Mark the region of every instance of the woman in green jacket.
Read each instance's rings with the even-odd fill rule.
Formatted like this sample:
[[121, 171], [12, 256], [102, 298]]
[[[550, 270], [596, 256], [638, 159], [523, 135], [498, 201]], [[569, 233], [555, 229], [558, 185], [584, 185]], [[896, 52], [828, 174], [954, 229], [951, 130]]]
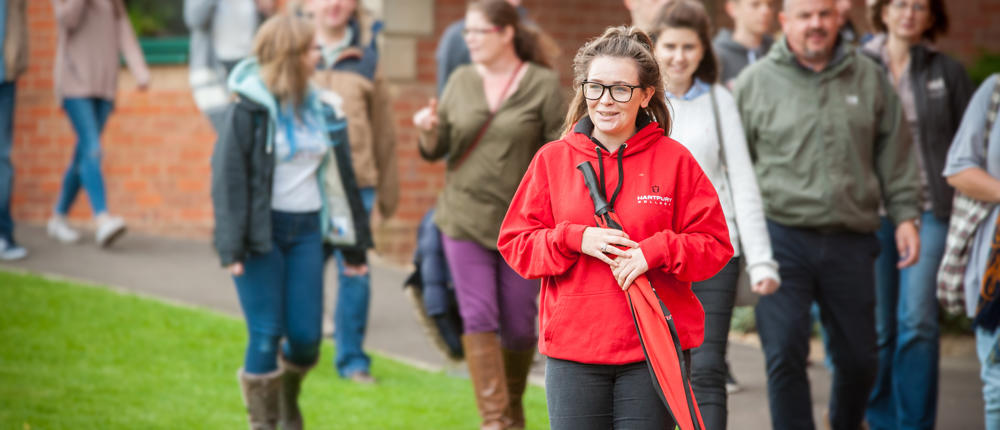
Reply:
[[559, 138], [562, 124], [563, 104], [557, 73], [550, 70], [537, 42], [537, 36], [524, 28], [515, 8], [503, 0], [474, 1], [467, 10], [464, 33], [473, 63], [456, 70], [449, 79], [439, 104], [435, 100], [415, 115], [416, 126], [422, 131], [420, 150], [424, 159], [435, 160], [447, 157], [446, 183], [436, 208], [435, 222], [440, 229], [464, 325], [463, 345], [483, 422], [482, 428], [524, 428], [524, 420], [521, 399], [537, 340], [536, 329], [538, 282], [523, 279], [510, 268], [497, 251], [499, 228], [515, 191], [534, 154], [543, 144]]

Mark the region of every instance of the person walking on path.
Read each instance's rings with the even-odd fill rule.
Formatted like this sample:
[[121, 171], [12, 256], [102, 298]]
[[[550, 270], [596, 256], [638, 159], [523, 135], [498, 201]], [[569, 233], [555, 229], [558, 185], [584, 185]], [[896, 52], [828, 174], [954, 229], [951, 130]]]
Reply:
[[691, 382], [706, 428], [723, 430], [727, 424], [727, 374], [726, 355], [729, 329], [741, 269], [740, 256], [744, 261], [753, 291], [763, 295], [773, 293], [779, 286], [778, 266], [772, 255], [761, 199], [736, 104], [728, 90], [717, 82], [719, 70], [710, 40], [711, 31], [708, 14], [702, 4], [693, 0], [673, 0], [662, 12], [653, 27], [654, 52], [664, 74], [664, 84], [672, 111], [673, 127], [670, 135], [689, 150], [715, 187], [725, 214], [729, 235], [735, 254], [722, 270], [712, 278], [692, 285], [692, 290], [705, 309], [705, 339], [701, 346], [692, 350], [692, 369]]
[[976, 231], [969, 248], [969, 257], [964, 276], [965, 305], [967, 314], [973, 321], [981, 370], [986, 430], [1000, 430], [1000, 339], [1000, 310], [997, 306], [997, 284], [1000, 271], [1000, 240], [997, 236], [1000, 231], [1000, 185], [1000, 128], [995, 124], [1000, 111], [1000, 75], [994, 74], [984, 81], [970, 101], [948, 153], [946, 165], [943, 174], [950, 185], [973, 199], [994, 205]]
[[67, 243], [79, 241], [79, 233], [69, 226], [66, 217], [82, 186], [86, 190], [96, 223], [96, 242], [102, 247], [109, 246], [125, 232], [126, 224], [122, 218], [111, 215], [107, 209], [104, 180], [101, 170], [101, 155], [100, 138], [107, 120], [112, 110], [118, 83], [119, 53], [124, 59], [143, 92], [149, 87], [150, 75], [122, 0], [53, 0], [58, 30], [58, 41], [54, 71], [55, 93], [68, 117], [77, 136], [77, 141], [73, 157], [65, 174], [59, 197], [47, 227], [48, 235], [61, 242]]
[[718, 55], [720, 80], [728, 88], [732, 88], [733, 83], [742, 70], [751, 64], [765, 57], [773, 43], [773, 39], [769, 34], [774, 18], [772, 0], [726, 0], [724, 8], [735, 24], [733, 30], [721, 29], [713, 41], [714, 50]]
[[819, 305], [834, 369], [829, 408], [829, 425], [834, 429], [857, 429], [861, 425], [878, 366], [875, 315], [874, 261], [878, 254], [879, 207], [883, 205], [896, 227], [894, 234], [900, 269], [914, 265], [921, 254], [916, 222], [920, 214], [918, 170], [903, 121], [903, 109], [882, 67], [839, 40], [837, 31], [840, 21], [833, 0], [787, 0], [779, 17], [785, 36], [777, 41], [766, 58], [748, 67], [737, 79], [734, 92], [760, 186], [772, 245], [783, 285], [776, 293], [760, 298], [755, 314], [767, 365], [769, 402], [774, 429], [814, 429], [808, 377], [806, 371], [810, 329], [810, 306], [815, 300]]
[[230, 95], [226, 86], [227, 77], [237, 63], [250, 54], [253, 39], [261, 18], [272, 14], [276, 7], [274, 0], [185, 0], [183, 5], [184, 21], [189, 30], [189, 81], [195, 103], [198, 107], [209, 119], [217, 133], [223, 125], [225, 111], [230, 101]]
[[867, 421], [873, 429], [919, 428], [928, 429], [935, 427], [939, 360], [939, 326], [935, 279], [944, 251], [954, 191], [940, 174], [944, 168], [948, 150], [974, 88], [963, 66], [957, 61], [933, 48], [930, 44], [947, 30], [948, 21], [943, 0], [877, 0], [871, 10], [873, 25], [880, 33], [863, 46], [863, 52], [880, 63], [900, 98], [907, 127], [913, 140], [911, 151], [918, 163], [922, 206], [920, 217], [920, 258], [915, 265], [900, 270], [897, 266], [900, 259], [895, 249], [895, 224], [886, 216], [881, 216], [881, 227], [876, 234], [881, 245], [881, 251], [876, 261], [876, 321], [879, 351], [879, 372], [868, 404]]
[[[391, 217], [396, 209], [399, 195], [395, 124], [388, 88], [379, 71], [379, 54], [376, 39], [381, 23], [377, 21], [354, 0], [307, 0], [304, 10], [311, 15], [317, 31], [316, 38], [323, 52], [314, 83], [320, 87], [338, 94], [344, 99], [343, 108], [347, 120], [352, 159], [366, 213], [370, 215], [376, 206], [382, 219]], [[327, 250], [327, 255], [335, 256], [338, 273], [338, 290], [334, 313], [336, 356], [334, 363], [339, 375], [360, 383], [375, 383], [370, 371], [371, 360], [362, 348], [367, 327], [370, 302], [370, 275], [366, 273], [352, 273], [346, 268], [343, 255]]]
[[28, 42], [26, 8], [26, 0], [0, 0], [0, 260], [18, 260], [26, 257], [28, 253], [26, 249], [18, 244], [14, 237], [14, 223], [11, 214], [11, 199], [13, 190], [14, 172], [10, 156], [13, 143], [13, 125], [16, 95], [16, 80], [26, 71], [28, 60]]
[[519, 182], [536, 151], [545, 143], [559, 137], [564, 107], [557, 74], [549, 69], [534, 32], [523, 25], [516, 9], [504, 0], [483, 0], [470, 3], [466, 16], [464, 34], [474, 64], [461, 67], [450, 77], [439, 104], [434, 99], [413, 117], [421, 132], [420, 153], [426, 160], [448, 159], [445, 187], [436, 207], [435, 222], [442, 232], [442, 238], [464, 325], [463, 346], [484, 428], [524, 428], [524, 414], [521, 402], [537, 339], [536, 322], [538, 283], [521, 277], [503, 260], [497, 250], [497, 240], [501, 222]]
[[[635, 27], [613, 27], [580, 49], [574, 60], [575, 95], [568, 112], [564, 137], [543, 147], [532, 162], [513, 199], [502, 226], [498, 243], [502, 255], [521, 276], [542, 279], [539, 350], [546, 355], [546, 393], [552, 429], [673, 429], [673, 421], [655, 388], [624, 292], [636, 277], [645, 274], [672, 315], [682, 350], [687, 351], [702, 344], [705, 315], [690, 283], [710, 278], [726, 265], [733, 253], [722, 205], [710, 180], [687, 149], [667, 136], [673, 122], [667, 108], [659, 67], [653, 55], [651, 39]], [[620, 230], [595, 227], [594, 207], [575, 167], [584, 161], [598, 164], [599, 181], [628, 234]]]
[[243, 367], [237, 372], [252, 429], [302, 429], [303, 423], [297, 400], [303, 379], [319, 358], [322, 335], [323, 290], [323, 241], [334, 241], [344, 247], [344, 256], [351, 270], [366, 272], [365, 249], [372, 241], [351, 164], [339, 96], [313, 88], [309, 81], [321, 56], [310, 21], [288, 14], [279, 14], [265, 22], [254, 41], [253, 56], [237, 64], [229, 78], [229, 88], [238, 98], [229, 108], [212, 157], [212, 198], [215, 217], [214, 245], [222, 264], [232, 275], [247, 324], [249, 336]]

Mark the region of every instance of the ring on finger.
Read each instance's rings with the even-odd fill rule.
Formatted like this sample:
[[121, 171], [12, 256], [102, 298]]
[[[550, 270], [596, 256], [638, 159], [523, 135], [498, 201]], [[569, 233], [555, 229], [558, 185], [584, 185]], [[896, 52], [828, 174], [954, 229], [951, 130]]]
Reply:
[[607, 247], [607, 243], [606, 243], [602, 245], [601, 249], [600, 249], [602, 253], [606, 253]]

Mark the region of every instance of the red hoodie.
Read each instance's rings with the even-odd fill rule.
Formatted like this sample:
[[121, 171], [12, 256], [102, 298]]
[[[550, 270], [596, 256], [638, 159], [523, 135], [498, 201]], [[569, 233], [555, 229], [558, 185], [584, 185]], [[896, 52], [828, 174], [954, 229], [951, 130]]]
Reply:
[[625, 295], [616, 282], [608, 265], [581, 252], [583, 230], [595, 225], [594, 208], [577, 165], [589, 160], [598, 172], [602, 163], [609, 201], [619, 181], [619, 155], [625, 179], [614, 207], [629, 238], [639, 243], [650, 269], [646, 273], [657, 294], [672, 314], [683, 350], [701, 345], [704, 332], [704, 312], [690, 285], [714, 276], [733, 256], [727, 225], [716, 191], [689, 151], [665, 135], [657, 123], [650, 123], [625, 142], [624, 150], [611, 154], [589, 136], [594, 126], [586, 116], [569, 135], [538, 150], [515, 195], [501, 227], [497, 246], [505, 259], [524, 278], [542, 278], [539, 351], [550, 357], [594, 364], [626, 364], [645, 359]]

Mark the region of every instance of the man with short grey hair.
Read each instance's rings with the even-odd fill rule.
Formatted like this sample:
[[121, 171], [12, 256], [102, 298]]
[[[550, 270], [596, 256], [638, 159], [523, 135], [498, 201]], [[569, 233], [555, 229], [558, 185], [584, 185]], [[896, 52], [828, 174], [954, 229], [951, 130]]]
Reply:
[[919, 238], [915, 222], [919, 214], [919, 176], [902, 115], [901, 105], [882, 68], [837, 38], [841, 20], [834, 0], [785, 0], [779, 19], [785, 36], [776, 42], [766, 58], [748, 67], [737, 79], [734, 89], [765, 205], [769, 233], [783, 283], [775, 294], [761, 298], [756, 308], [756, 321], [766, 359], [771, 417], [774, 429], [814, 429], [812, 405], [806, 368], [810, 331], [810, 307], [814, 300], [819, 305], [834, 367], [828, 422], [833, 429], [857, 430], [863, 422], [869, 392], [876, 376], [878, 361], [875, 322], [874, 262], [880, 248], [874, 233], [880, 226], [879, 209], [882, 205], [897, 227], [895, 234], [902, 268], [916, 263], [919, 253]]

